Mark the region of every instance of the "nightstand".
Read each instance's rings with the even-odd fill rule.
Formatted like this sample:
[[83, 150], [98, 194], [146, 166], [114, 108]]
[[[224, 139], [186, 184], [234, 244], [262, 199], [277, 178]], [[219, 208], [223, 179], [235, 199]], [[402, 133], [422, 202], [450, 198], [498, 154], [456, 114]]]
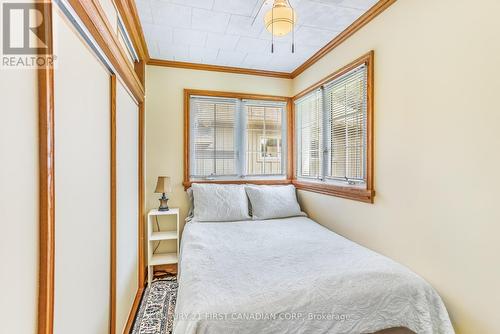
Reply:
[[[147, 235], [148, 259], [148, 283], [150, 287], [153, 276], [154, 265], [178, 264], [179, 244], [179, 208], [171, 208], [167, 211], [160, 211], [156, 209], [150, 210], [148, 214], [148, 231]], [[154, 231], [153, 225], [160, 216], [175, 216], [176, 222], [175, 229], [173, 229], [162, 231]], [[167, 253], [154, 253], [155, 243], [166, 240], [176, 240], [176, 251]]]

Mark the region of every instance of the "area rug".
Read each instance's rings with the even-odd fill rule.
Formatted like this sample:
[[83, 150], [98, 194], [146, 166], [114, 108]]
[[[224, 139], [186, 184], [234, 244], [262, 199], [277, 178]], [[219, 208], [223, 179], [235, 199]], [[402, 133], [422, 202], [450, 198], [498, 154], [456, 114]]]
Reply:
[[176, 301], [177, 291], [178, 285], [176, 276], [168, 276], [156, 279], [152, 282], [151, 287], [147, 288], [144, 294], [131, 334], [172, 334], [173, 319]]

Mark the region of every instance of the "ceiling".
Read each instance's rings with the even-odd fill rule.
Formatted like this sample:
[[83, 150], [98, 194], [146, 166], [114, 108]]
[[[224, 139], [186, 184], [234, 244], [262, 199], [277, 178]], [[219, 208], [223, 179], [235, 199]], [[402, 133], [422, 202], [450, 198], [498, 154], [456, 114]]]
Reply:
[[286, 36], [274, 39], [274, 53], [271, 53], [271, 34], [265, 29], [263, 17], [272, 5], [273, 0], [267, 0], [260, 10], [263, 0], [136, 0], [137, 6], [149, 52], [151, 58], [166, 60], [284, 72], [291, 72], [324, 46], [375, 4], [378, 0], [289, 0], [297, 15], [297, 24], [295, 30], [295, 53], [291, 54], [291, 33]]

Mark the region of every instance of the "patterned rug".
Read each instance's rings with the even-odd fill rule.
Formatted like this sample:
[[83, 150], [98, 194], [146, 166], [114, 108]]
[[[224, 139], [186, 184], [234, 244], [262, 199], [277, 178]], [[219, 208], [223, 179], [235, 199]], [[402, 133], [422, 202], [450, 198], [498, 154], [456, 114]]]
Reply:
[[169, 276], [156, 279], [152, 282], [151, 287], [146, 288], [131, 334], [171, 334], [172, 330], [174, 312], [175, 308], [177, 291], [178, 285], [176, 276]]

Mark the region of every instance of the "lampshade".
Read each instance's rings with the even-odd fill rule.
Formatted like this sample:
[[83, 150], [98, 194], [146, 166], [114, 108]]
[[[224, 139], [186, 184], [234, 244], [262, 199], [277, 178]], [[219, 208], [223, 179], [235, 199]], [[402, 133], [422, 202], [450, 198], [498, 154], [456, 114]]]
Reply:
[[168, 193], [172, 191], [170, 177], [164, 176], [159, 176], [157, 182], [155, 193]]
[[283, 36], [287, 34], [292, 30], [294, 25], [296, 21], [296, 16], [295, 12], [289, 5], [287, 0], [275, 0], [272, 9], [266, 13], [264, 20], [266, 28], [268, 31], [277, 36]]

